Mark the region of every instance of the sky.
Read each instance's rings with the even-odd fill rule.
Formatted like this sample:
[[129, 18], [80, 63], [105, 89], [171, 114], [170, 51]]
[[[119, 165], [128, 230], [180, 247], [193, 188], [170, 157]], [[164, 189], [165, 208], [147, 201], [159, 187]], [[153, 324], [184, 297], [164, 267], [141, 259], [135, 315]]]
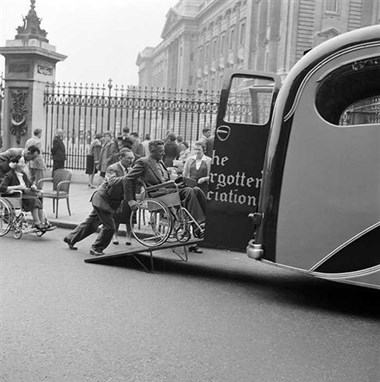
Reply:
[[[176, 4], [179, 0], [36, 0], [36, 10], [38, 17], [42, 19], [40, 26], [48, 32], [47, 37], [50, 44], [56, 46], [57, 52], [68, 56], [65, 61], [57, 63], [56, 81], [91, 83], [108, 83], [108, 79], [112, 79], [114, 84], [123, 85], [138, 85], [138, 69], [136, 62], [138, 54], [147, 46], [156, 46], [162, 41], [160, 36], [166, 20], [166, 15], [170, 8]], [[0, 0], [0, 46], [5, 46], [5, 41], [14, 39], [17, 27], [23, 25], [22, 17], [27, 15], [30, 8], [30, 0]], [[5, 58], [0, 55], [0, 73], [4, 73]]]

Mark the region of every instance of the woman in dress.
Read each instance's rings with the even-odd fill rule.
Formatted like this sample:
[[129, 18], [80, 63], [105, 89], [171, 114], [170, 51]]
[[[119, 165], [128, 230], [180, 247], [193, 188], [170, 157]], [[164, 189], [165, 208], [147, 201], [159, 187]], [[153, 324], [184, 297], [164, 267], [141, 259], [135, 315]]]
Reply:
[[11, 196], [17, 190], [22, 191], [22, 208], [24, 211], [31, 212], [33, 219], [33, 228], [40, 230], [45, 229], [45, 230], [54, 228], [49, 223], [45, 222], [45, 219], [42, 207], [42, 199], [36, 185], [32, 184], [26, 173], [23, 170], [25, 164], [22, 157], [19, 155], [10, 159], [9, 164], [11, 169], [5, 176], [1, 182], [0, 187], [0, 192], [8, 194]]
[[93, 184], [94, 176], [97, 172], [96, 166], [99, 163], [101, 147], [102, 147], [101, 141], [102, 135], [101, 133], [96, 133], [94, 140], [92, 141], [90, 146], [88, 150], [88, 153], [86, 157], [86, 174], [88, 174], [88, 187], [91, 188], [95, 188], [97, 187]]
[[211, 158], [204, 155], [205, 149], [205, 145], [203, 141], [196, 141], [194, 149], [195, 155], [188, 158], [185, 163], [183, 171], [183, 177], [193, 179], [197, 182], [197, 186], [207, 195], [211, 164]]

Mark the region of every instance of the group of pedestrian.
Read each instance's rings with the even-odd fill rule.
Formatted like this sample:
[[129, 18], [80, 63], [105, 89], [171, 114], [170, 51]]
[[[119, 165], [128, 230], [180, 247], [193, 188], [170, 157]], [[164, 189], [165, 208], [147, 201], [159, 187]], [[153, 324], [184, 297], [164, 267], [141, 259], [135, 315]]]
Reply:
[[[194, 144], [194, 156], [191, 152], [189, 144], [180, 137], [169, 131], [165, 141], [151, 139], [150, 135], [146, 134], [142, 143], [137, 133], [130, 133], [128, 128], [124, 128], [121, 135], [114, 138], [111, 132], [96, 133], [88, 149], [86, 160], [86, 173], [88, 177], [88, 187], [95, 189], [94, 176], [99, 171], [102, 182], [91, 198], [93, 209], [86, 221], [76, 227], [64, 240], [71, 249], [76, 249], [75, 244], [96, 231], [101, 226], [99, 235], [89, 253], [100, 256], [112, 240], [115, 245], [119, 244], [118, 229], [121, 223], [126, 225], [126, 245], [131, 245], [131, 231], [130, 218], [132, 210], [137, 208], [136, 196], [139, 192], [142, 184], [149, 186], [161, 184], [172, 179], [172, 170], [175, 169], [177, 175], [192, 179], [195, 185], [191, 187], [185, 186], [180, 189], [181, 202], [190, 212], [199, 225], [205, 225], [206, 197], [212, 159], [206, 153], [211, 131], [203, 130], [203, 138]], [[32, 211], [35, 227], [42, 227], [42, 204], [40, 195], [32, 193], [38, 191], [36, 186], [48, 168], [42, 156], [41, 129], [34, 129], [32, 137], [27, 140], [25, 148], [10, 149], [0, 154], [0, 192], [11, 192], [18, 189], [23, 191], [25, 201], [22, 206], [28, 211]], [[63, 130], [57, 130], [51, 149], [53, 164], [53, 172], [65, 167], [66, 153]], [[193, 246], [190, 250], [201, 252], [197, 247]], [[24, 170], [27, 166], [30, 178]]]
[[[77, 249], [76, 244], [96, 231], [101, 226], [99, 235], [90, 250], [90, 254], [96, 256], [103, 255], [103, 251], [113, 240], [114, 244], [118, 244], [117, 232], [119, 224], [123, 223], [127, 225], [127, 245], [130, 245], [130, 219], [131, 211], [137, 209], [136, 190], [140, 181], [147, 187], [158, 185], [170, 181], [170, 172], [164, 162], [165, 150], [165, 142], [158, 140], [149, 140], [149, 155], [137, 158], [132, 148], [121, 148], [119, 155], [120, 161], [108, 167], [104, 181], [92, 196], [91, 201], [93, 209], [88, 218], [65, 237], [64, 242], [73, 250]], [[191, 214], [201, 227], [205, 225], [206, 207], [206, 194], [198, 187], [185, 187], [180, 187], [179, 194], [182, 204]], [[160, 190], [160, 192], [169, 193], [174, 192], [175, 188]], [[191, 246], [190, 251], [201, 252], [197, 246]], [[198, 160], [196, 158], [194, 166], [200, 170], [203, 166], [197, 166]], [[195, 235], [199, 234], [199, 228], [195, 226], [194, 231]], [[193, 174], [195, 170], [190, 165], [189, 174]], [[203, 179], [199, 184], [208, 181]], [[206, 172], [208, 168], [206, 164]]]
[[119, 161], [120, 153], [123, 148], [127, 148], [132, 151], [136, 159], [148, 155], [147, 147], [147, 143], [150, 139], [149, 133], [145, 137], [145, 141], [141, 143], [138, 133], [132, 132], [127, 128], [123, 128], [122, 134], [114, 138], [110, 131], [106, 131], [102, 133], [97, 133], [94, 138], [89, 147], [86, 159], [86, 174], [88, 174], [88, 188], [97, 188], [94, 184], [94, 176], [98, 171], [103, 182], [106, 177], [107, 169], [111, 165]]

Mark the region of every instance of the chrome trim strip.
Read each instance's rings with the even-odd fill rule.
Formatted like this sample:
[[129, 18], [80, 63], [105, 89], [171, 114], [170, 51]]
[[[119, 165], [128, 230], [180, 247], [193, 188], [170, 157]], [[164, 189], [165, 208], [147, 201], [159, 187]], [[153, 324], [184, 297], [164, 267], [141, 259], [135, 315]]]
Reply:
[[365, 234], [375, 229], [376, 228], [380, 227], [380, 221], [362, 231], [339, 246], [327, 255], [317, 263], [311, 268], [310, 267], [309, 271], [312, 272], [329, 259], [345, 247], [353, 242]]
[[329, 280], [340, 279], [364, 276], [379, 272], [377, 271], [380, 271], [380, 264], [373, 267], [368, 268], [358, 271], [347, 272], [339, 273], [328, 273], [316, 272], [312, 272], [310, 273], [318, 277], [329, 279]]
[[331, 281], [360, 286], [367, 287], [375, 289], [380, 289], [380, 285], [364, 283], [359, 281], [353, 280], [356, 278], [380, 272], [380, 265], [378, 266], [372, 267], [365, 270], [353, 272], [349, 272], [340, 274], [328, 274], [316, 272], [311, 272], [298, 268], [281, 264], [276, 263], [263, 259], [258, 261], [265, 263], [269, 265], [273, 265], [282, 268], [295, 271], [311, 276]]
[[372, 284], [367, 283], [354, 280], [338, 280], [337, 282], [351, 285], [363, 287], [370, 288], [378, 290], [380, 290], [380, 285]]

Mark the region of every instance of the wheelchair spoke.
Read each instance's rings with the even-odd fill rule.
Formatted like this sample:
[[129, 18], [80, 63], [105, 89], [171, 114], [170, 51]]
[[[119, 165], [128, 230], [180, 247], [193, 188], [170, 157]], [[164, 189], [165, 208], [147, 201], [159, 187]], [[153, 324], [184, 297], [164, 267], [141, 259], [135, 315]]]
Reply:
[[166, 241], [170, 234], [172, 229], [172, 218], [167, 208], [160, 202], [153, 199], [147, 199], [138, 203], [138, 209], [132, 213], [131, 218], [132, 233], [136, 240], [147, 247], [151, 247], [160, 245]]
[[7, 234], [12, 227], [13, 221], [14, 223], [15, 215], [14, 210], [12, 206], [7, 200], [0, 197], [0, 236], [3, 236]]

